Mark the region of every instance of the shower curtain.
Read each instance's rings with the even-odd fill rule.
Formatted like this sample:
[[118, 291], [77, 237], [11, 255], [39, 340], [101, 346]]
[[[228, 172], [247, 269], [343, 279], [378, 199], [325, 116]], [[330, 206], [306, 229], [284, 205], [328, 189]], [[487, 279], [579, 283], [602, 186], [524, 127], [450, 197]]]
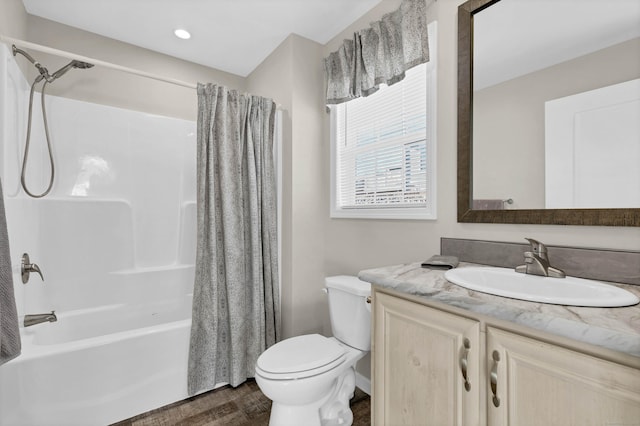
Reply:
[[190, 395], [213, 388], [217, 383], [226, 382], [235, 387], [254, 375], [255, 362], [260, 354], [280, 338], [276, 218], [276, 187], [273, 154], [275, 103], [270, 99], [242, 94], [213, 84], [198, 84], [197, 162], [197, 250], [189, 363], [188, 386]]

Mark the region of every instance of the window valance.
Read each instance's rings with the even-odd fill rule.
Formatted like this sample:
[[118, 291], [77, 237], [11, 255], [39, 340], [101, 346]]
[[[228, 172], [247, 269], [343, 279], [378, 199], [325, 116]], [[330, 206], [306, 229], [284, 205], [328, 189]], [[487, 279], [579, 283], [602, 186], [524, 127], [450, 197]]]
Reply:
[[403, 79], [405, 71], [419, 64], [429, 61], [426, 8], [434, 0], [404, 0], [398, 9], [383, 16], [381, 20], [371, 23], [370, 27], [354, 33], [353, 39], [345, 40], [339, 49], [324, 59], [327, 93], [327, 104], [336, 104], [374, 93], [382, 83], [390, 85]]

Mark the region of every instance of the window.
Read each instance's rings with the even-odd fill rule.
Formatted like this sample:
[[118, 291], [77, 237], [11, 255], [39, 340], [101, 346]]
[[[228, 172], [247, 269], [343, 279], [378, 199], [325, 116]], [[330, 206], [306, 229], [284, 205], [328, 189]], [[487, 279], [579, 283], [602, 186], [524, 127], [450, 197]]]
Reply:
[[[435, 63], [436, 55], [435, 48], [430, 48], [431, 61], [408, 70], [403, 80], [389, 87], [383, 86], [375, 94], [331, 107], [332, 173], [331, 216], [357, 218], [436, 219], [435, 196]], [[430, 47], [435, 45], [433, 22], [429, 27]]]

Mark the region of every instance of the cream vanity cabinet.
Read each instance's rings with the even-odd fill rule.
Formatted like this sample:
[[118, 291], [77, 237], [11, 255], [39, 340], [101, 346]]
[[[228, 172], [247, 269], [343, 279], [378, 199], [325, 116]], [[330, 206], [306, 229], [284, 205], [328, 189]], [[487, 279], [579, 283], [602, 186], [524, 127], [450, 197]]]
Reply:
[[403, 425], [477, 425], [480, 417], [480, 389], [479, 385], [480, 359], [480, 322], [435, 309], [376, 290], [374, 292], [372, 358], [373, 374], [372, 378], [373, 424], [382, 426]]
[[554, 339], [532, 337], [510, 328], [509, 324], [493, 322], [487, 318], [391, 291], [374, 287], [372, 362], [373, 369], [372, 382], [373, 424], [386, 426], [401, 425], [520, 425], [640, 425], [640, 361], [633, 358], [626, 365], [583, 352], [549, 343]]

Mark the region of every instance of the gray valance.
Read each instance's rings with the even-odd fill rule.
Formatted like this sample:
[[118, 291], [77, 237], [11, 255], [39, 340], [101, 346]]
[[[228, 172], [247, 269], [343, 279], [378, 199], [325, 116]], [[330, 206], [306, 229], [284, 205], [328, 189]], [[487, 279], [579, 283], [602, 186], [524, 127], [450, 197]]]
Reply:
[[426, 9], [431, 0], [404, 0], [397, 10], [387, 14], [379, 21], [371, 23], [370, 27], [354, 33], [353, 39], [345, 40], [340, 48], [324, 59], [327, 93], [327, 104], [341, 103], [359, 97], [367, 96], [377, 91], [381, 82], [390, 85], [403, 79], [406, 70], [429, 60]]

